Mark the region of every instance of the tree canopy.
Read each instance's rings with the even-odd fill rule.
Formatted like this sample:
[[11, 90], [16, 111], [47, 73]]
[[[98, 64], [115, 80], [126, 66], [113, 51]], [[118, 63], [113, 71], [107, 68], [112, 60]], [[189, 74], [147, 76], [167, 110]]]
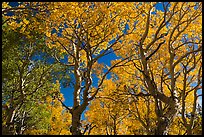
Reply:
[[[2, 2], [2, 9], [2, 80], [2, 120], [3, 134], [55, 134], [90, 135], [94, 134], [113, 135], [127, 134], [138, 135], [189, 135], [202, 133], [202, 106], [198, 102], [201, 96], [202, 80], [202, 2], [20, 2], [16, 3]], [[73, 95], [72, 106], [65, 104], [66, 97], [60, 91], [60, 85], [73, 89]], [[99, 61], [108, 56], [118, 56], [118, 59], [109, 59], [112, 65], [107, 65], [107, 60]], [[81, 119], [84, 112], [86, 119]]]

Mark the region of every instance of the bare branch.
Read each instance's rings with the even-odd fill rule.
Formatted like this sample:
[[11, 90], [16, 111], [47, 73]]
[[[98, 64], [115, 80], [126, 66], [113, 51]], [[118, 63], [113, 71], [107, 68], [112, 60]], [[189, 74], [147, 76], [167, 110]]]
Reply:
[[152, 56], [158, 51], [161, 46], [161, 45], [165, 43], [165, 39], [163, 42], [159, 43], [158, 47], [145, 59], [147, 60], [151, 58], [151, 56]]
[[61, 99], [58, 98], [60, 97], [57, 97], [58, 101], [62, 102], [61, 103], [69, 112], [70, 113], [72, 114], [72, 108], [70, 108], [63, 103]]
[[103, 82], [108, 73], [113, 69], [120, 66], [124, 66], [122, 65], [117, 65], [128, 59], [132, 56], [134, 55], [131, 55], [131, 56], [121, 60], [121, 61], [118, 62], [108, 69], [108, 71], [103, 75], [101, 80], [99, 84], [98, 83], [98, 87], [92, 96], [88, 99], [89, 101], [93, 99], [93, 97], [94, 99], [99, 90], [101, 85], [102, 85]]

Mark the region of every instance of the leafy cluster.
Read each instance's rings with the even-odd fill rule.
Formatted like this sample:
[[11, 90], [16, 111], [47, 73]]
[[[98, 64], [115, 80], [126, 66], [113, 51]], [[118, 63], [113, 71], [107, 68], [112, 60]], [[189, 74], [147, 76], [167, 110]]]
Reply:
[[[2, 2], [2, 106], [2, 120], [3, 134], [29, 134], [90, 135], [94, 134], [115, 135], [125, 134], [138, 135], [183, 135], [202, 134], [202, 113], [199, 101], [201, 96], [202, 80], [202, 3], [198, 2], [78, 2], [19, 2], [14, 6], [8, 2]], [[68, 107], [60, 90], [60, 85], [65, 87], [73, 88], [73, 105]], [[118, 59], [111, 60], [111, 64], [100, 63], [100, 59], [108, 55], [115, 55]], [[86, 119], [81, 119], [84, 112]]]

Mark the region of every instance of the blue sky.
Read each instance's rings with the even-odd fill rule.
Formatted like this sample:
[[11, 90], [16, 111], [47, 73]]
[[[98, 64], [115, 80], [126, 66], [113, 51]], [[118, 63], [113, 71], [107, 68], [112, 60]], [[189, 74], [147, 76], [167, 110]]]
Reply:
[[[61, 87], [61, 91], [64, 95], [65, 99], [65, 102], [64, 103], [68, 106], [72, 106], [73, 104], [73, 88], [65, 88]], [[112, 53], [108, 55], [103, 57], [98, 60], [99, 63], [103, 63], [109, 66], [111, 65], [111, 61], [117, 59], [121, 57], [117, 57], [114, 53]], [[159, 3], [155, 6], [157, 10], [165, 11], [163, 9], [163, 7], [162, 3]], [[93, 77], [93, 86], [97, 86], [97, 78]], [[202, 99], [200, 96], [199, 101], [199, 103], [202, 104]], [[199, 89], [198, 94], [201, 94], [202, 92], [202, 90], [200, 90]], [[84, 115], [82, 115], [82, 119], [84, 119]], [[110, 78], [110, 75], [107, 77]], [[165, 1], [165, 5], [167, 4]], [[128, 27], [127, 25], [126, 27]]]
[[[73, 105], [73, 90], [74, 92], [73, 86], [71, 87], [64, 88], [61, 84], [60, 90], [61, 92], [64, 96], [65, 100], [64, 102], [67, 106], [72, 107]], [[100, 58], [99, 57], [98, 63], [104, 63], [106, 65], [111, 66], [111, 61], [117, 59], [121, 58], [117, 56], [116, 57], [115, 53], [111, 53], [107, 55]], [[96, 75], [93, 74], [92, 76], [93, 82], [92, 86], [97, 87], [98, 83], [98, 77], [97, 79]], [[108, 79], [112, 77], [109, 75], [111, 74], [107, 75], [107, 77]], [[82, 119], [85, 119], [84, 114], [83, 112], [82, 117]]]
[[[73, 104], [73, 89], [72, 87], [64, 88], [63, 88], [62, 84], [60, 88], [61, 93], [65, 94], [64, 95], [65, 101], [64, 103], [68, 106], [72, 106]], [[109, 54], [103, 57], [98, 60], [99, 63], [103, 63], [109, 66], [110, 66], [112, 60], [118, 59], [120, 57], [117, 57], [114, 53], [110, 53], [112, 54]], [[155, 6], [157, 10], [159, 10], [163, 11], [163, 8], [162, 3], [159, 3]], [[98, 80], [94, 75], [93, 77], [93, 86], [97, 86], [97, 80]], [[18, 5], [17, 2], [13, 2], [9, 5], [13, 6], [17, 6]], [[199, 95], [202, 91], [203, 90], [199, 90]], [[82, 115], [82, 119], [84, 119], [84, 115]], [[200, 102], [202, 102], [202, 99], [199, 99]], [[108, 75], [108, 78], [110, 78], [110, 75]], [[127, 25], [126, 27], [128, 27]], [[165, 3], [166, 5], [166, 2]]]
[[[71, 107], [72, 105], [73, 107], [73, 91], [74, 89], [69, 87], [67, 88], [63, 88], [62, 85], [60, 90], [62, 94], [63, 92], [63, 94], [65, 98], [65, 102], [64, 102], [66, 105]], [[109, 66], [111, 65], [111, 61], [117, 59], [121, 58], [117, 56], [113, 53], [112, 53], [110, 54], [109, 54], [100, 58], [98, 61], [98, 63], [104, 63], [104, 64]], [[156, 6], [156, 9], [164, 11], [163, 10], [163, 8], [162, 3], [158, 3]], [[93, 86], [97, 86], [97, 78], [95, 77], [91, 78], [93, 79]], [[84, 112], [82, 115], [82, 119], [84, 119], [84, 114], [83, 116]], [[108, 75], [107, 78], [110, 78], [110, 75]], [[125, 27], [128, 28], [128, 26]], [[114, 42], [113, 40], [112, 42]]]

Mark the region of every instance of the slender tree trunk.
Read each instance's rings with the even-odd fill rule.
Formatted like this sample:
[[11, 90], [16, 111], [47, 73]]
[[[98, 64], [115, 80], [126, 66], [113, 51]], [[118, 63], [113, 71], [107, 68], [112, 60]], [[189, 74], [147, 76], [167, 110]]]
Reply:
[[15, 110], [16, 109], [11, 108], [13, 109], [9, 109], [8, 112], [6, 120], [6, 125], [3, 127], [2, 132], [4, 135], [10, 135], [14, 134], [14, 128], [13, 130], [14, 127], [13, 120], [15, 113], [14, 109]]
[[86, 108], [88, 106], [88, 102], [84, 102], [76, 108], [75, 109], [73, 108], [71, 112], [72, 118], [72, 126], [70, 130], [73, 136], [74, 135], [82, 135], [82, 132], [80, 128], [81, 128], [81, 116], [83, 112]]
[[155, 133], [155, 135], [167, 135], [168, 133], [168, 126], [169, 122], [168, 124], [167, 119], [163, 118], [163, 120], [161, 117], [159, 121], [158, 121]]
[[71, 131], [72, 135], [82, 135], [81, 131], [80, 130], [81, 125], [80, 120], [81, 114], [76, 111], [73, 111], [72, 116], [72, 124]]
[[117, 131], [116, 122], [116, 118], [114, 118], [113, 125], [114, 135], [117, 135]]
[[162, 116], [164, 117], [160, 117], [158, 122], [157, 125], [155, 133], [155, 135], [168, 135], [170, 125], [171, 125], [174, 118], [177, 114], [178, 110], [178, 106], [176, 102], [173, 103], [175, 104], [171, 104], [168, 109], [167, 112]]
[[187, 135], [192, 135], [193, 133], [192, 132], [192, 128], [188, 127], [190, 128], [187, 128]]

